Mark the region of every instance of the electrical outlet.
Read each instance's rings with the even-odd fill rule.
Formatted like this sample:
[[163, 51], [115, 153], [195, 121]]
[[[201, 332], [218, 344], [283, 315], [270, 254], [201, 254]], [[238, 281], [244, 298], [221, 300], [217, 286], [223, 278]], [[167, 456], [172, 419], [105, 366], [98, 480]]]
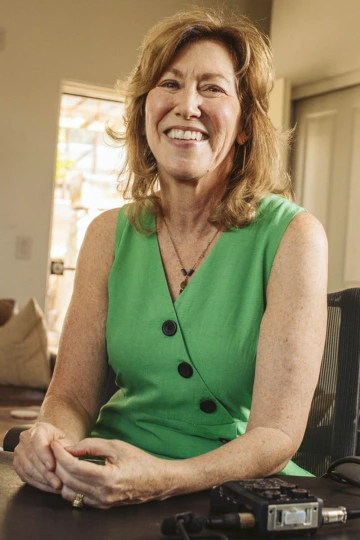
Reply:
[[16, 238], [15, 255], [16, 259], [20, 259], [27, 260], [31, 259], [32, 253], [32, 238], [28, 236], [16, 236]]
[[63, 275], [64, 273], [64, 262], [62, 261], [51, 261], [50, 272], [51, 274], [58, 275]]

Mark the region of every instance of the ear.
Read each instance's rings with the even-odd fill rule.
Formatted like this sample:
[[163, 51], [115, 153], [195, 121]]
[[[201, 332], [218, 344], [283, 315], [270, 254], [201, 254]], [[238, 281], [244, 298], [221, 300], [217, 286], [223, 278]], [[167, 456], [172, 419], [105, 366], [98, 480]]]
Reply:
[[236, 142], [241, 146], [248, 140], [248, 136], [247, 135], [244, 131], [240, 131], [237, 136], [236, 138]]

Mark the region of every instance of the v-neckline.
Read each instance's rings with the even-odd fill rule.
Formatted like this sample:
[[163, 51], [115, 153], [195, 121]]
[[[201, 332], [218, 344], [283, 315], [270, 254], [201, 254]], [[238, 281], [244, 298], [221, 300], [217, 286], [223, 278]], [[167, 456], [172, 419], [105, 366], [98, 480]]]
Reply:
[[212, 247], [208, 254], [197, 269], [192, 278], [183, 291], [177, 296], [175, 300], [172, 299], [170, 288], [167, 279], [162, 257], [161, 252], [160, 246], [157, 233], [156, 222], [156, 216], [152, 216], [152, 225], [155, 230], [153, 234], [155, 238], [156, 249], [157, 253], [157, 257], [162, 273], [162, 282], [163, 286], [167, 291], [168, 296], [171, 303], [174, 307], [178, 306], [182, 297], [189, 294], [188, 290], [192, 285], [193, 282], [198, 280], [197, 276], [205, 271], [201, 269], [205, 266], [205, 270], [208, 264], [208, 260], [211, 256], [224, 234], [224, 230], [220, 235]]

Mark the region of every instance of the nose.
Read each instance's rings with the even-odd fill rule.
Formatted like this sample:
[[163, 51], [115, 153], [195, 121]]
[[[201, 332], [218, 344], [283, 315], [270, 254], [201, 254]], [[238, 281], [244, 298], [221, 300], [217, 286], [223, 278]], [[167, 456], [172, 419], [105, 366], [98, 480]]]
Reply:
[[201, 111], [202, 97], [197, 90], [197, 88], [192, 87], [190, 88], [183, 88], [177, 95], [177, 103], [175, 109], [175, 113], [185, 119], [188, 119], [196, 117], [197, 118], [201, 116]]

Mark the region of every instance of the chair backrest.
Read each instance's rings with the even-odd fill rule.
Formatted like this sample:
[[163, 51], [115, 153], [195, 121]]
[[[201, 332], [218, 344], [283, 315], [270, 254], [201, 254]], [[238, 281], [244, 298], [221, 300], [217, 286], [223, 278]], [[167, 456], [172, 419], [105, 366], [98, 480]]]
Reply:
[[328, 317], [326, 341], [318, 385], [313, 400], [304, 439], [298, 451], [293, 458], [296, 463], [315, 475], [320, 476], [325, 473], [331, 462], [342, 457], [358, 454], [359, 381], [360, 365], [360, 288], [353, 288], [335, 293], [328, 294]]

